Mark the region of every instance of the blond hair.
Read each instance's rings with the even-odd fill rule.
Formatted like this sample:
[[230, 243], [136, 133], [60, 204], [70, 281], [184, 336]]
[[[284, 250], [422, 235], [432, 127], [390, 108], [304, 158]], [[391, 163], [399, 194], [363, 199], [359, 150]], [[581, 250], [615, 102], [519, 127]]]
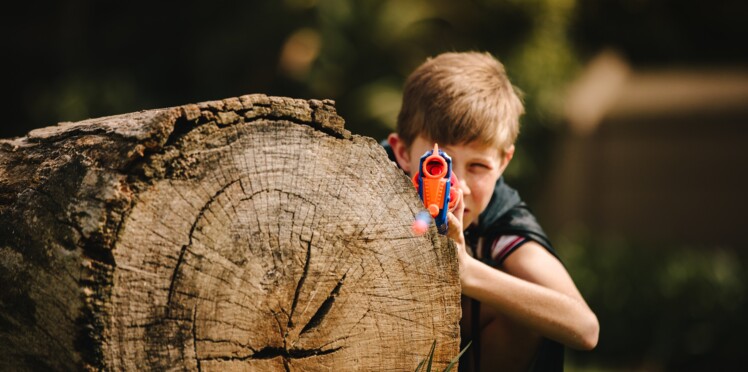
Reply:
[[503, 152], [515, 142], [519, 132], [519, 117], [525, 112], [519, 93], [511, 83], [502, 64], [488, 53], [464, 52], [462, 53], [445, 53], [428, 59], [408, 76], [405, 85], [402, 105], [397, 124], [398, 135], [408, 147], [420, 135], [443, 145], [462, 144], [478, 141], [482, 144], [498, 146]]

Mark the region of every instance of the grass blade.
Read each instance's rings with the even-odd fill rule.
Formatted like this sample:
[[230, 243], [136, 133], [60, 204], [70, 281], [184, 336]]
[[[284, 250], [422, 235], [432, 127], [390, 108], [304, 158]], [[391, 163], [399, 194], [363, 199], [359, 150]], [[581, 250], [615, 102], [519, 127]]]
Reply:
[[429, 354], [427, 367], [426, 372], [431, 372], [432, 363], [434, 355], [436, 340], [434, 340]]
[[445, 368], [444, 372], [449, 372], [454, 366], [459, 359], [466, 351], [470, 346], [472, 342], [471, 340], [456, 357], [451, 360], [449, 365]]

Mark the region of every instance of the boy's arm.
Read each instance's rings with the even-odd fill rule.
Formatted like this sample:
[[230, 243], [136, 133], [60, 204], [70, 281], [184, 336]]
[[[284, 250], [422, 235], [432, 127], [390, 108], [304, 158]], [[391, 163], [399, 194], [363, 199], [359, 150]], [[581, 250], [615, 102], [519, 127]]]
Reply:
[[589, 350], [596, 346], [599, 334], [599, 324], [596, 316], [588, 306], [560, 261], [538, 243], [531, 241], [525, 243], [504, 261], [505, 273], [493, 268], [467, 254], [462, 225], [464, 210], [464, 198], [460, 197], [456, 209], [448, 214], [449, 227], [448, 236], [454, 240], [457, 248], [459, 271], [463, 294], [489, 306], [547, 337], [574, 349]]
[[460, 274], [463, 293], [482, 302], [547, 337], [575, 349], [588, 350], [596, 346], [599, 333], [599, 324], [595, 315], [587, 305], [561, 262], [535, 241], [529, 241], [504, 261], [504, 272], [495, 269], [465, 254], [460, 254]]

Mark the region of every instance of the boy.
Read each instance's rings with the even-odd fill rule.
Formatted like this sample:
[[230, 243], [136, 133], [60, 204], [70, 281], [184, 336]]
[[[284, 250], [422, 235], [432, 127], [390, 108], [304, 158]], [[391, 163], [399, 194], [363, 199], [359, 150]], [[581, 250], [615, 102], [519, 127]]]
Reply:
[[397, 132], [390, 135], [384, 145], [393, 159], [411, 177], [417, 170], [420, 157], [436, 143], [453, 159], [453, 170], [460, 181], [462, 200], [448, 218], [448, 235], [457, 244], [460, 280], [463, 294], [462, 343], [472, 339], [473, 343], [461, 360], [459, 370], [563, 370], [563, 345], [577, 349], [590, 350], [596, 346], [599, 330], [597, 318], [587, 305], [535, 219], [515, 191], [507, 186], [501, 177], [514, 153], [514, 145], [519, 129], [519, 118], [524, 112], [523, 105], [506, 75], [502, 64], [487, 53], [444, 53], [425, 62], [410, 75], [405, 84], [402, 108], [398, 117]]

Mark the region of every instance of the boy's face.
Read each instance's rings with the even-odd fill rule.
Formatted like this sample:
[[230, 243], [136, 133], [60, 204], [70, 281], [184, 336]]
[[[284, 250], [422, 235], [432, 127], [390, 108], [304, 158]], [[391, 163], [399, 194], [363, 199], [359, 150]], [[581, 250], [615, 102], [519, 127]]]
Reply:
[[[439, 146], [439, 148], [445, 152], [451, 157], [453, 170], [459, 180], [463, 195], [465, 208], [463, 219], [463, 225], [465, 229], [477, 220], [479, 215], [485, 210], [493, 194], [495, 184], [513, 156], [514, 146], [503, 152], [495, 147], [472, 142], [467, 144]], [[420, 136], [407, 148], [396, 134], [391, 134], [388, 140], [396, 156], [399, 166], [403, 169], [412, 177], [418, 170], [420, 163], [420, 158], [425, 152], [433, 149], [434, 142]]]

